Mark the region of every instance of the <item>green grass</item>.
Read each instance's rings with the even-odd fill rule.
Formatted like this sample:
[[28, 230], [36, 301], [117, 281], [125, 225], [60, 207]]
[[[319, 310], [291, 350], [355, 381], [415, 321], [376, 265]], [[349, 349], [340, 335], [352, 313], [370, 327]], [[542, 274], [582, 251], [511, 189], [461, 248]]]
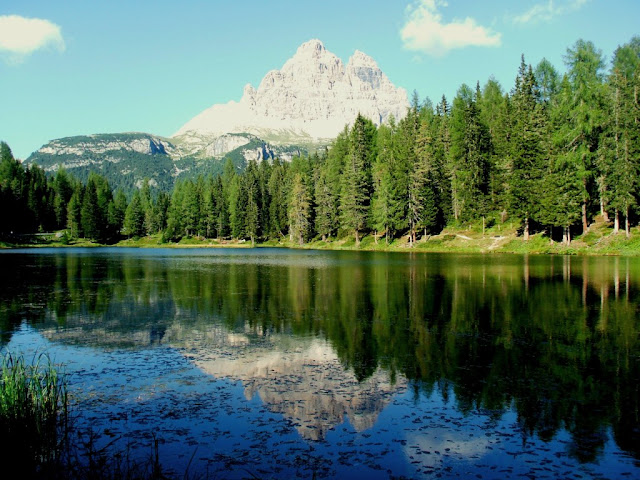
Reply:
[[27, 363], [22, 355], [15, 355], [6, 351], [1, 358], [0, 393], [0, 451], [3, 456], [21, 469], [27, 476], [38, 472], [51, 463], [57, 460], [64, 448], [68, 430], [68, 401], [66, 381], [46, 355], [38, 355], [32, 363]]

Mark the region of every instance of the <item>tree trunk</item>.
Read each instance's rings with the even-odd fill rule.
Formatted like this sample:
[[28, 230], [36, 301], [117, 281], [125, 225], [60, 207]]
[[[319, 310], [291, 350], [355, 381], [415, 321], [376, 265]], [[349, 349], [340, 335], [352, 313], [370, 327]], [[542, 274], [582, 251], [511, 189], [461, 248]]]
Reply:
[[625, 214], [625, 233], [627, 238], [629, 238], [630, 234], [629, 212], [629, 207], [626, 207]]
[[587, 205], [586, 200], [584, 200], [582, 206], [582, 224], [583, 228], [582, 232], [583, 234], [587, 232], [588, 228], [587, 215]]
[[571, 239], [570, 226], [565, 226], [564, 228], [563, 239], [563, 243], [568, 246], [570, 245], [571, 241]]
[[609, 222], [609, 219], [607, 210], [605, 208], [604, 204], [604, 200], [602, 196], [600, 198], [600, 204], [601, 216], [603, 217], [603, 221], [607, 223]]
[[374, 242], [377, 246], [378, 242], [378, 237], [377, 230], [375, 230], [374, 233]]
[[356, 247], [359, 247], [360, 243], [359, 234], [359, 232], [357, 228], [355, 231], [355, 243]]
[[[524, 240], [527, 241], [529, 240], [529, 219], [527, 214], [524, 219], [524, 230], [523, 232]], [[484, 234], [484, 216], [483, 218], [483, 236]]]
[[619, 213], [617, 208], [615, 209], [614, 218], [614, 228], [613, 232], [614, 234], [618, 234], [619, 230]]

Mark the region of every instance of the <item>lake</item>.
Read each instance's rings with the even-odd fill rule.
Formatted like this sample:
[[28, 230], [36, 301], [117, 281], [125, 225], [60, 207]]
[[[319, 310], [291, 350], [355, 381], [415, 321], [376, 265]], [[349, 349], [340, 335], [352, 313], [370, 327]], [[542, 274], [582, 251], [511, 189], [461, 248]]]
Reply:
[[181, 477], [185, 474], [215, 478], [548, 478], [640, 478], [640, 259], [543, 256], [335, 252], [274, 249], [70, 249], [5, 250], [0, 252], [0, 345], [30, 355], [46, 351], [67, 373], [77, 437], [115, 454], [143, 460], [151, 457], [156, 440], [164, 472]]

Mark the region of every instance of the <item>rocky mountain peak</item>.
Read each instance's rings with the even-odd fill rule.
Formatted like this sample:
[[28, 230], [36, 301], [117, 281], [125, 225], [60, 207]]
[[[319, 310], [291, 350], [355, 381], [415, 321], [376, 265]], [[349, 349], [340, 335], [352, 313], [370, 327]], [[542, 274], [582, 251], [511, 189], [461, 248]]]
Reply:
[[308, 144], [325, 142], [333, 138], [361, 112], [379, 125], [392, 115], [397, 119], [403, 118], [409, 105], [406, 91], [393, 85], [371, 57], [360, 51], [354, 53], [345, 67], [341, 59], [327, 49], [320, 40], [314, 39], [301, 45], [293, 56], [287, 60], [280, 70], [271, 70], [264, 76], [257, 89], [250, 85], [245, 86], [242, 99], [238, 102], [214, 105], [187, 122], [173, 137], [197, 133], [209, 142], [215, 137], [230, 133], [247, 133], [255, 135], [275, 145]]
[[312, 56], [319, 57], [326, 49], [324, 45], [319, 39], [313, 39], [307, 42], [306, 42], [299, 46], [296, 52], [295, 57], [302, 56]]
[[353, 55], [349, 58], [348, 66], [357, 67], [366, 67], [378, 69], [379, 68], [377, 64], [374, 59], [360, 50], [356, 50]]

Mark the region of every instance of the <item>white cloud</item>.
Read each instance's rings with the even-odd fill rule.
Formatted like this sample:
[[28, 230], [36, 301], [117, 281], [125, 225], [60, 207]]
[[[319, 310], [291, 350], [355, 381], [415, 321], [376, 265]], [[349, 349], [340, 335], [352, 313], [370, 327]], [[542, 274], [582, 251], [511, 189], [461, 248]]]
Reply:
[[18, 63], [37, 50], [47, 48], [52, 48], [59, 51], [64, 51], [65, 45], [59, 26], [47, 20], [32, 18], [27, 18], [16, 15], [4, 15], [0, 17], [0, 55], [4, 56], [12, 63]]
[[545, 3], [538, 3], [525, 12], [519, 15], [513, 16], [513, 22], [517, 24], [521, 24], [545, 22], [549, 22], [559, 16], [578, 10], [589, 1], [587, 0], [579, 0], [557, 1], [549, 0]]
[[407, 7], [407, 20], [400, 33], [405, 48], [410, 50], [419, 51], [434, 56], [443, 56], [451, 50], [471, 46], [497, 47], [501, 45], [501, 34], [479, 25], [473, 18], [468, 17], [462, 20], [456, 19], [449, 23], [444, 23], [442, 16], [438, 11], [439, 7], [446, 7], [447, 3], [443, 0], [420, 0]]

